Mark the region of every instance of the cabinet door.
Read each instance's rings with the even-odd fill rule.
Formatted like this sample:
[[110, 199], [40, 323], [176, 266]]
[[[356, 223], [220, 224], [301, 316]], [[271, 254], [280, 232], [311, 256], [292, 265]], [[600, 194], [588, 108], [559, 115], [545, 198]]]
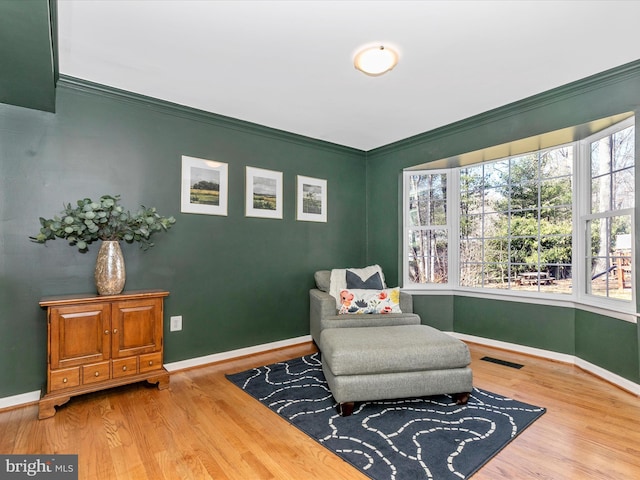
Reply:
[[110, 356], [111, 334], [110, 330], [111, 308], [109, 304], [99, 304], [55, 307], [50, 309], [50, 369], [65, 368], [90, 363], [95, 363], [108, 360]]
[[161, 350], [163, 329], [162, 324], [163, 312], [162, 299], [157, 298], [115, 302], [112, 306], [112, 326], [113, 330], [112, 341], [112, 358], [118, 358], [155, 352]]

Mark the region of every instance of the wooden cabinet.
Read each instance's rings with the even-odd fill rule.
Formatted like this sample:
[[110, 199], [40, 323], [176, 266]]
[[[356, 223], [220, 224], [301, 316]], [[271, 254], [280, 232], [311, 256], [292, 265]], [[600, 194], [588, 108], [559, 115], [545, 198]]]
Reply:
[[162, 290], [146, 290], [107, 296], [89, 295], [78, 295], [44, 298], [39, 304], [47, 309], [48, 337], [48, 353], [47, 384], [39, 403], [39, 419], [55, 416], [55, 407], [64, 404], [73, 396], [112, 387], [140, 381], [157, 383], [160, 390], [169, 386], [169, 375], [163, 366], [163, 299], [170, 293]]

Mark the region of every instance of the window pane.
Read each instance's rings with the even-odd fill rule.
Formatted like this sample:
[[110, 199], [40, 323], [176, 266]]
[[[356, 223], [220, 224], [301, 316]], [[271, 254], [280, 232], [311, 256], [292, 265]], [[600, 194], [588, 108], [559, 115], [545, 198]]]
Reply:
[[627, 215], [613, 215], [609, 217], [592, 220], [586, 223], [590, 232], [589, 244], [590, 254], [587, 258], [588, 263], [587, 269], [590, 273], [588, 292], [593, 295], [620, 299], [631, 300], [632, 296], [632, 238], [631, 217]]
[[486, 188], [494, 187], [508, 184], [509, 172], [509, 160], [501, 160], [494, 162], [488, 163], [484, 165], [484, 184]]
[[512, 158], [510, 162], [510, 173], [509, 178], [512, 185], [518, 184], [535, 183], [539, 177], [539, 163], [538, 154], [534, 153], [519, 157]]
[[484, 183], [483, 177], [484, 173], [484, 169], [482, 165], [478, 165], [461, 169], [460, 176], [461, 190], [477, 190], [481, 188]]
[[605, 176], [594, 178], [591, 183], [592, 192], [591, 199], [591, 213], [601, 213], [610, 210], [611, 188], [611, 175], [605, 175]]
[[540, 239], [540, 260], [541, 264], [571, 264], [572, 260], [572, 236], [570, 230], [566, 235], [554, 235], [542, 236]]
[[540, 189], [540, 203], [542, 207], [553, 206], [559, 206], [563, 205], [568, 206], [572, 206], [572, 188], [571, 177], [558, 177], [541, 182]]
[[482, 235], [486, 237], [494, 237], [503, 236], [507, 234], [509, 226], [509, 215], [507, 211], [502, 213], [493, 213], [485, 214], [482, 218]]
[[564, 176], [571, 176], [573, 168], [573, 147], [562, 147], [560, 148], [544, 152], [541, 156], [541, 178], [548, 178]]
[[511, 199], [510, 204], [512, 210], [517, 210], [534, 209], [538, 207], [539, 195], [537, 182], [526, 182], [528, 183], [514, 184], [511, 187]]
[[617, 170], [627, 168], [634, 165], [635, 158], [635, 148], [634, 144], [635, 140], [635, 128], [631, 126], [619, 132], [617, 132], [612, 135], [613, 151], [613, 170]]
[[446, 228], [436, 230], [421, 230], [409, 232], [409, 279], [415, 283], [446, 283], [448, 280], [448, 241]]
[[476, 262], [480, 263], [483, 259], [483, 243], [482, 239], [462, 239], [460, 243], [460, 261], [464, 263], [472, 262]]
[[446, 225], [446, 200], [433, 200], [429, 210], [429, 214], [428, 225]]
[[634, 170], [634, 126], [608, 136], [591, 144], [591, 172], [592, 176], [591, 189], [591, 213], [599, 213], [626, 208], [633, 208], [635, 203], [634, 196], [635, 187]]
[[591, 176], [595, 178], [600, 175], [606, 174], [611, 171], [610, 137], [606, 137], [597, 141], [596, 141], [591, 144]]
[[482, 210], [483, 192], [479, 190], [462, 190], [461, 193], [461, 197], [460, 201], [461, 205], [461, 213], [465, 214], [470, 213], [480, 213]]
[[611, 217], [610, 227], [611, 229], [609, 243], [612, 253], [618, 250], [625, 249], [631, 249], [631, 241], [627, 235], [632, 234], [632, 221], [630, 215], [618, 215]]
[[571, 271], [571, 264], [565, 264], [559, 263], [557, 264], [541, 264], [540, 269], [541, 272], [545, 272], [547, 275], [546, 280], [543, 276], [540, 284], [540, 292], [552, 293], [569, 295], [573, 293]]
[[538, 216], [530, 213], [525, 215], [519, 214], [512, 214], [511, 216], [509, 228], [509, 233], [511, 237], [537, 236], [539, 232]]
[[424, 175], [413, 175], [409, 177], [409, 226], [446, 225], [446, 174], [426, 174]]
[[[572, 228], [572, 223], [573, 215], [571, 206], [566, 207], [562, 206], [563, 207], [556, 207], [542, 208], [540, 211], [540, 218], [543, 225], [545, 221], [552, 225], [558, 225], [562, 232], [570, 232]], [[550, 233], [548, 230], [542, 233]]]
[[462, 215], [460, 219], [460, 234], [461, 238], [473, 237], [477, 237], [482, 235], [482, 217], [479, 215]]
[[611, 273], [611, 271], [608, 257], [593, 257], [592, 262], [592, 274], [591, 279], [590, 292], [592, 295], [608, 297], [609, 295], [609, 284]]
[[489, 262], [507, 262], [510, 260], [509, 249], [509, 243], [508, 238], [501, 238], [489, 239], [485, 241], [485, 260]]
[[537, 265], [539, 261], [538, 248], [538, 242], [536, 237], [512, 237], [510, 244], [510, 261], [517, 263], [530, 263], [534, 265], [534, 270], [537, 270]]
[[483, 283], [483, 287], [487, 288], [509, 289], [509, 263], [487, 263]]
[[482, 212], [487, 213], [499, 211], [507, 211], [509, 207], [508, 197], [509, 191], [509, 186], [504, 186], [497, 188], [488, 188], [484, 190], [482, 209]]
[[461, 263], [460, 268], [460, 285], [464, 287], [482, 287], [482, 264], [472, 263]]
[[626, 169], [613, 174], [612, 189], [612, 209], [617, 210], [627, 208], [633, 208], [635, 204], [634, 190], [635, 191], [634, 169]]

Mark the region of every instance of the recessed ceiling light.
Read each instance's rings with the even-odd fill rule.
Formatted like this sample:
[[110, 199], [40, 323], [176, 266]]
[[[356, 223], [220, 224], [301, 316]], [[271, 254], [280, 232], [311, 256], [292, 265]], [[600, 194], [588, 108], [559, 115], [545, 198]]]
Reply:
[[393, 69], [396, 65], [398, 61], [398, 54], [391, 48], [381, 45], [379, 46], [365, 48], [357, 53], [354, 59], [354, 64], [355, 68], [370, 76], [379, 76]]

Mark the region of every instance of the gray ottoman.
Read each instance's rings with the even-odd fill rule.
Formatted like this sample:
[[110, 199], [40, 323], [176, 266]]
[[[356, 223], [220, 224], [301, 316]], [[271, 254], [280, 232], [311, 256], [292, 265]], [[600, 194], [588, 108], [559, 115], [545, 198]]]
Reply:
[[355, 402], [447, 394], [453, 394], [457, 404], [466, 403], [472, 390], [472, 372], [469, 367], [471, 360], [468, 348], [462, 341], [426, 325], [400, 325], [396, 326], [345, 328], [332, 328], [321, 331], [321, 341], [323, 348], [321, 354], [323, 371], [331, 391], [338, 404], [342, 415], [346, 416], [352, 413]]

